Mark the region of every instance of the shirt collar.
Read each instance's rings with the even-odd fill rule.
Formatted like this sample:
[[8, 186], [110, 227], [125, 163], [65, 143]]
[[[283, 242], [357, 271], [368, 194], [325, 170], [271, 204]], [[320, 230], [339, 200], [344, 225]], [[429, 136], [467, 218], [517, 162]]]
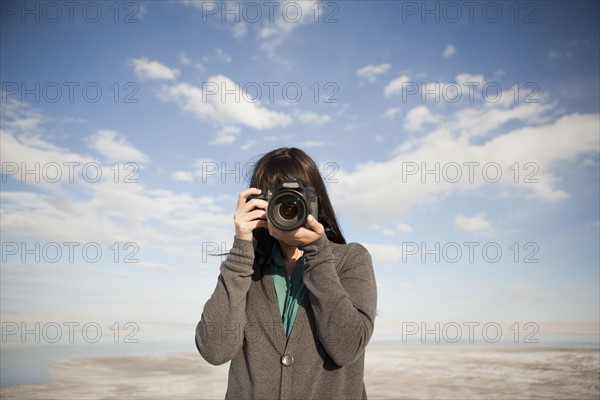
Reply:
[[[261, 256], [260, 262], [265, 265], [267, 264], [274, 263], [279, 266], [285, 267], [285, 265], [282, 258], [281, 251], [278, 241], [274, 241], [270, 255], [265, 255]], [[304, 266], [305, 259], [303, 255], [299, 259], [300, 265]]]
[[279, 246], [278, 242], [275, 242], [272, 248], [271, 257], [271, 261], [280, 266], [284, 266], [284, 265], [281, 254], [280, 246]]

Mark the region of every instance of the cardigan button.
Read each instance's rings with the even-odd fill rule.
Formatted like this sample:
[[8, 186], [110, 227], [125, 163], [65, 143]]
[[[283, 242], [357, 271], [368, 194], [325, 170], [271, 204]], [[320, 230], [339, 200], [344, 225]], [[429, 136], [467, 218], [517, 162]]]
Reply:
[[281, 357], [281, 362], [284, 366], [288, 367], [292, 365], [294, 361], [293, 356], [289, 354], [286, 354]]

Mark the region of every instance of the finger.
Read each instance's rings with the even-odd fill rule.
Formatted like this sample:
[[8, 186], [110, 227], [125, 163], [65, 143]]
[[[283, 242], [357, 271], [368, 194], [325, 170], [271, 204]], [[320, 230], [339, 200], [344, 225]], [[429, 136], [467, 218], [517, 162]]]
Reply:
[[262, 190], [255, 188], [249, 188], [239, 193], [239, 195], [236, 209], [240, 209], [246, 202], [247, 197], [252, 194], [260, 194]]
[[266, 221], [266, 213], [264, 210], [260, 209], [256, 209], [244, 215], [248, 218], [247, 221], [260, 219]]
[[239, 223], [245, 223], [260, 219], [266, 221], [266, 214], [264, 210], [258, 209], [248, 212], [244, 212], [242, 207], [242, 210], [238, 210], [234, 215], [234, 219]]
[[261, 219], [253, 221], [252, 222], [248, 224], [251, 224], [252, 230], [259, 228], [267, 228], [267, 222], [264, 220], [259, 220]]
[[325, 230], [324, 229], [323, 225], [318, 222], [311, 214], [307, 218], [307, 222], [306, 224], [307, 228], [308, 228], [314, 232], [319, 234], [323, 234]]
[[248, 202], [249, 203], [254, 207], [252, 208], [260, 209], [266, 211], [268, 204], [267, 200], [255, 198], [257, 199], [253, 199]]
[[267, 201], [260, 199], [252, 199], [243, 205], [237, 210], [235, 211], [242, 213], [249, 213], [255, 210], [257, 210], [261, 211], [266, 210], [268, 203]]
[[246, 203], [239, 208], [234, 212], [234, 216], [236, 215], [241, 216], [252, 212], [256, 210], [262, 211], [266, 208], [268, 204], [265, 200], [259, 199], [251, 199]]

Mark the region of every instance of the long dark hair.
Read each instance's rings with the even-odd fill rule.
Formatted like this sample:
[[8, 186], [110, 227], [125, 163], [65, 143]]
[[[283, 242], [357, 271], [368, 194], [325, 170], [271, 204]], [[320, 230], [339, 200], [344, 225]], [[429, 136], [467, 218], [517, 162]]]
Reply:
[[[284, 179], [299, 179], [305, 186], [314, 188], [318, 197], [319, 215], [314, 217], [324, 226], [328, 238], [331, 242], [342, 244], [346, 243], [333, 209], [323, 180], [316, 164], [303, 150], [293, 148], [281, 148], [268, 152], [261, 157], [254, 167], [250, 182], [250, 187], [262, 189], [276, 189]], [[265, 246], [272, 245], [274, 239], [267, 232], [255, 236], [259, 242], [259, 248], [266, 250]]]

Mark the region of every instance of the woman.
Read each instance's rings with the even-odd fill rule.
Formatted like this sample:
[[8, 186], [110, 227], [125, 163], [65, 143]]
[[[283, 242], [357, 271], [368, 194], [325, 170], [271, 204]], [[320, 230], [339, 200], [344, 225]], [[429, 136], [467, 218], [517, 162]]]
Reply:
[[[249, 189], [240, 192], [234, 218], [235, 236], [232, 248], [221, 266], [216, 290], [205, 305], [196, 333], [196, 345], [204, 359], [215, 366], [231, 360], [226, 399], [367, 399], [363, 381], [365, 349], [373, 332], [376, 307], [376, 285], [370, 254], [360, 244], [346, 244], [340, 230], [323, 181], [313, 160], [301, 150], [294, 148], [281, 148], [265, 154], [255, 166]], [[283, 180], [298, 179], [307, 187], [313, 187], [318, 197], [318, 215], [309, 215], [305, 225], [292, 231], [278, 230], [267, 217], [267, 200], [248, 196], [261, 194], [261, 189], [275, 189]]]

